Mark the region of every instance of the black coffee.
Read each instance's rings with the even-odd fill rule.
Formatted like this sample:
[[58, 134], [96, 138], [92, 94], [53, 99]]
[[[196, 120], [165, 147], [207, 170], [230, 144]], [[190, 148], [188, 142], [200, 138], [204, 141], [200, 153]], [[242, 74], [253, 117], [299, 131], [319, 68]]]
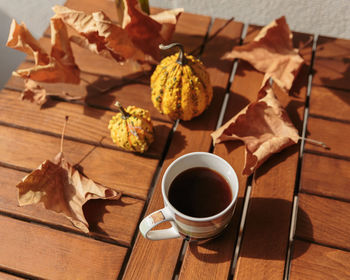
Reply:
[[208, 217], [217, 214], [226, 208], [230, 203], [232, 199], [232, 195], [230, 187], [222, 175], [211, 169], [203, 167], [196, 167], [184, 171], [177, 176], [173, 181], [170, 186], [168, 195], [169, 201], [177, 210], [186, 215], [194, 217]]

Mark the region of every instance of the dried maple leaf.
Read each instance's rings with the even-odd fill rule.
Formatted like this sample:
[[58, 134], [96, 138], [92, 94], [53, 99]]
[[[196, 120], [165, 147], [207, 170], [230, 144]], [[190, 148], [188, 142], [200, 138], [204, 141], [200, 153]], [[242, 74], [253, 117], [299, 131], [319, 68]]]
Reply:
[[32, 80], [26, 80], [25, 83], [25, 88], [21, 95], [21, 99], [24, 100], [28, 100], [33, 103], [33, 102], [40, 106], [47, 102], [47, 94], [45, 89]]
[[235, 47], [233, 51], [224, 56], [228, 58], [239, 58], [247, 61], [255, 68], [259, 71], [265, 73], [263, 85], [271, 77], [275, 83], [285, 91], [289, 92], [294, 80], [300, 69], [304, 61], [297, 49], [293, 48], [292, 40], [293, 36], [286, 21], [285, 17], [281, 17], [263, 28], [250, 44], [249, 43], [242, 46]]
[[80, 40], [74, 37], [73, 41], [83, 47], [87, 47], [95, 53], [105, 56], [113, 57], [116, 61], [120, 62], [126, 59], [132, 59], [140, 61], [145, 61], [145, 54], [136, 48], [125, 30], [115, 24], [101, 11], [90, 14], [87, 14], [81, 11], [77, 11], [63, 6], [54, 6], [53, 9], [57, 16], [83, 36], [87, 40]]
[[172, 35], [175, 29], [177, 19], [182, 11], [182, 9], [178, 9], [166, 12], [162, 15], [156, 16], [156, 20], [140, 11], [137, 6], [137, 2], [129, 1], [124, 1], [124, 13], [122, 26], [115, 24], [101, 11], [90, 14], [60, 6], [54, 6], [53, 9], [55, 13], [80, 34], [84, 39], [72, 35], [71, 40], [80, 46], [105, 57], [112, 58], [119, 62], [122, 62], [129, 59], [141, 62], [148, 62], [155, 63], [159, 60], [160, 56], [158, 45], [167, 41]]
[[287, 113], [277, 99], [270, 85], [265, 85], [259, 92], [258, 100], [249, 104], [244, 109], [211, 135], [215, 144], [226, 141], [233, 140], [241, 140], [245, 143], [246, 149], [245, 166], [243, 172], [244, 175], [250, 175], [266, 160], [274, 153], [276, 153], [289, 146], [297, 143], [300, 138], [297, 130], [293, 125], [289, 118]]
[[124, 0], [124, 14], [122, 26], [128, 33], [135, 45], [145, 53], [157, 60], [160, 60], [159, 45], [162, 44], [167, 43], [170, 39], [174, 31], [177, 20], [183, 9], [176, 9], [162, 12], [158, 14], [149, 16], [142, 11], [139, 6], [137, 0]]
[[47, 160], [42, 163], [39, 167], [27, 176], [17, 185], [18, 191], [18, 200], [20, 206], [33, 204], [44, 203], [45, 208], [59, 213], [63, 213], [76, 227], [85, 232], [88, 232], [88, 224], [85, 218], [82, 207], [89, 199], [119, 199], [121, 194], [116, 191], [97, 184], [90, 179], [83, 176], [64, 159], [63, 153], [59, 152], [53, 161]]
[[14, 74], [23, 78], [34, 80], [40, 82], [55, 83], [57, 82], [78, 84], [80, 81], [79, 75], [80, 71], [78, 67], [75, 63], [73, 55], [65, 26], [61, 19], [57, 18], [51, 18], [51, 54], [49, 55], [44, 51], [30, 33], [24, 24], [18, 25], [15, 20], [13, 20], [11, 26], [7, 44], [10, 47], [34, 56], [35, 64], [34, 66], [30, 68], [17, 70]]
[[89, 226], [85, 218], [83, 211], [83, 206], [89, 199], [111, 199], [116, 200], [121, 197], [121, 193], [114, 190], [95, 183], [90, 179], [82, 175], [72, 166], [66, 161], [63, 155], [63, 144], [65, 128], [68, 120], [68, 115], [66, 118], [61, 137], [61, 150], [56, 156], [53, 161], [46, 160], [35, 170], [25, 177], [17, 184], [18, 192], [18, 201], [20, 206], [42, 203], [43, 201], [45, 208], [59, 213], [63, 213], [76, 227], [85, 232], [89, 232]]
[[51, 96], [55, 96], [61, 98], [65, 100], [71, 101], [76, 100], [80, 100], [84, 98], [84, 96], [77, 95], [77, 96], [72, 95], [68, 92], [64, 91], [58, 92], [58, 91], [53, 93], [48, 91], [47, 89], [42, 86], [44, 84], [40, 84], [35, 81], [31, 80], [24, 80], [24, 89], [21, 95], [21, 100], [27, 100], [40, 106], [41, 106], [47, 102]]

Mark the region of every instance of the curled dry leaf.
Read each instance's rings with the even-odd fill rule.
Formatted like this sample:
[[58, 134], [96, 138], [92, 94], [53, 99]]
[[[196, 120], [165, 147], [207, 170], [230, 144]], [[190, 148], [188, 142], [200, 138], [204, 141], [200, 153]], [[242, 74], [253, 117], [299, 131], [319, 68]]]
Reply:
[[34, 81], [32, 80], [25, 80], [25, 88], [21, 95], [21, 99], [24, 100], [28, 100], [31, 102], [41, 106], [42, 105], [47, 102], [47, 95], [46, 90]]
[[61, 151], [53, 161], [47, 160], [42, 163], [39, 167], [24, 178], [17, 184], [19, 205], [21, 206], [33, 204], [37, 204], [43, 202], [45, 208], [59, 213], [63, 213], [75, 226], [84, 232], [89, 232], [89, 227], [83, 212], [83, 206], [89, 199], [119, 199], [121, 194], [114, 190], [95, 183], [90, 179], [82, 175], [67, 162], [64, 157]]
[[131, 59], [143, 61], [145, 58], [145, 54], [136, 48], [125, 30], [115, 24], [101, 11], [90, 14], [87, 14], [81, 11], [77, 11], [63, 6], [54, 6], [53, 10], [58, 17], [62, 18], [63, 21], [74, 29], [86, 39], [79, 39], [76, 36], [72, 41], [83, 47], [88, 47], [89, 50], [100, 55], [107, 57], [111, 57], [120, 62], [126, 59]]
[[19, 26], [14, 19], [12, 22], [8, 39], [7, 46], [34, 56], [35, 64], [34, 66], [30, 68], [17, 70], [14, 74], [23, 78], [34, 80], [40, 82], [55, 83], [57, 82], [78, 84], [80, 81], [80, 71], [78, 67], [75, 63], [66, 28], [61, 19], [53, 17], [50, 22], [51, 28], [51, 54], [49, 55], [41, 48], [39, 42], [35, 40], [23, 23]]
[[164, 12], [154, 19], [141, 11], [138, 5], [137, 1], [125, 1], [123, 7], [123, 20], [121, 26], [115, 24], [101, 11], [90, 14], [60, 6], [54, 6], [53, 9], [56, 15], [78, 32], [83, 38], [72, 36], [71, 40], [80, 46], [86, 48], [95, 53], [108, 58], [112, 58], [119, 62], [127, 60], [134, 60], [140, 62], [148, 62], [155, 63], [159, 60], [160, 56], [158, 45], [167, 41], [173, 34], [177, 20], [183, 9], [178, 9]]
[[241, 46], [235, 47], [233, 51], [224, 56], [228, 58], [239, 58], [247, 61], [255, 68], [259, 71], [265, 73], [263, 85], [271, 77], [277, 85], [287, 92], [291, 89], [293, 82], [301, 67], [304, 62], [297, 49], [293, 48], [292, 40], [293, 36], [286, 21], [285, 17], [281, 17], [263, 28], [252, 42], [246, 44]]
[[243, 172], [244, 175], [250, 175], [266, 160], [274, 153], [278, 153], [285, 148], [298, 142], [299, 138], [298, 132], [290, 120], [287, 113], [277, 99], [270, 85], [265, 85], [259, 92], [258, 100], [249, 104], [244, 109], [211, 135], [215, 144], [226, 141], [233, 140], [240, 140], [244, 142], [246, 147], [246, 151], [245, 166]]
[[162, 12], [158, 14], [149, 16], [142, 11], [138, 4], [138, 0], [124, 0], [124, 14], [122, 26], [127, 32], [134, 44], [146, 54], [150, 55], [153, 58], [158, 61], [160, 58], [159, 45], [162, 44], [168, 43], [175, 29], [178, 18], [183, 11], [182, 8]]

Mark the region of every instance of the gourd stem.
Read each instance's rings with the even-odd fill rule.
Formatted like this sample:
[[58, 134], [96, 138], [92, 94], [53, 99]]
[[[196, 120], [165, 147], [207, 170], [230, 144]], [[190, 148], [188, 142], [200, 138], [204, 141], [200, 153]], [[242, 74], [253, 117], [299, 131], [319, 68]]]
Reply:
[[124, 119], [126, 119], [130, 117], [130, 114], [127, 112], [125, 110], [119, 101], [116, 101], [115, 105], [119, 110], [121, 112], [123, 120]]
[[171, 43], [173, 44], [166, 45], [160, 44], [159, 47], [162, 50], [166, 50], [174, 47], [178, 47], [180, 51], [179, 50], [179, 55], [176, 61], [176, 63], [180, 64], [181, 65], [185, 65], [187, 61], [185, 56], [184, 53], [184, 48], [182, 44], [178, 43]]

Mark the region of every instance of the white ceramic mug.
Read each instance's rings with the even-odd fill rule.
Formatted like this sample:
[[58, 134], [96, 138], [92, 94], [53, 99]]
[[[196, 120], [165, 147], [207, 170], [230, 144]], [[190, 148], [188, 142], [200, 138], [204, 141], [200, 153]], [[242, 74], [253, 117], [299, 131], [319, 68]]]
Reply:
[[[212, 153], [200, 152], [193, 152], [182, 156], [178, 158], [169, 165], [162, 179], [162, 194], [165, 207], [150, 214], [142, 220], [139, 227], [140, 231], [145, 238], [152, 240], [158, 240], [182, 237], [194, 240], [208, 239], [219, 235], [226, 227], [229, 223], [232, 217], [235, 208], [238, 192], [238, 181], [237, 176], [230, 164], [220, 157]], [[177, 210], [169, 201], [168, 194], [170, 186], [175, 177], [184, 171], [195, 167], [205, 167], [215, 171], [222, 175], [230, 187], [232, 195], [232, 199], [227, 207], [219, 213], [209, 217], [199, 218], [186, 215]], [[170, 228], [158, 230], [151, 230], [156, 226], [168, 220], [171, 224]]]

